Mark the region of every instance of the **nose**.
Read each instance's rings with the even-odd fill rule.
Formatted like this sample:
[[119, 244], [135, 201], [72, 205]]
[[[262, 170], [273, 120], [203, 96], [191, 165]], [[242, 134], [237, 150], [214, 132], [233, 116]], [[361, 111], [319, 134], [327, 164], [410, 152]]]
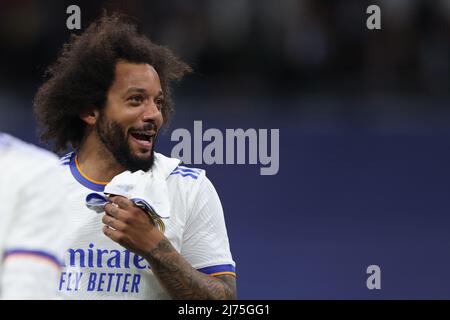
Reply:
[[158, 123], [159, 118], [161, 118], [161, 112], [160, 110], [154, 101], [149, 101], [145, 106], [143, 114], [143, 121], [146, 122], [154, 122]]

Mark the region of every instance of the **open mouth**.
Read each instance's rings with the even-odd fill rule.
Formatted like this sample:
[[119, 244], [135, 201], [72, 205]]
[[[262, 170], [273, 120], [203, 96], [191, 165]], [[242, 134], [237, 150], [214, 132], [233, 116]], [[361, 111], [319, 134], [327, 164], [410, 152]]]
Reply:
[[154, 132], [142, 131], [134, 131], [130, 133], [130, 134], [134, 141], [139, 145], [144, 148], [148, 149], [151, 147], [154, 140], [155, 133]]

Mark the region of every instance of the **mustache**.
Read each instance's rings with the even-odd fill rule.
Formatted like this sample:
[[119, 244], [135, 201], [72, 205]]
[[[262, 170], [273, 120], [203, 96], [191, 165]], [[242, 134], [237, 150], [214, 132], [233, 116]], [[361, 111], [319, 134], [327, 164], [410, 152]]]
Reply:
[[140, 127], [133, 127], [129, 130], [130, 132], [137, 131], [153, 131], [157, 133], [158, 131], [156, 124], [152, 123], [147, 123]]

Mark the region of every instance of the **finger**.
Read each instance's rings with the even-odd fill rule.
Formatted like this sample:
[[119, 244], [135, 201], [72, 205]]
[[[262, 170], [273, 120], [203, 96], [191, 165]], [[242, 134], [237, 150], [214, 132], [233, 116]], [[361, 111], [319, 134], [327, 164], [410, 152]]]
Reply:
[[122, 233], [120, 231], [111, 229], [111, 228], [105, 225], [103, 228], [103, 233], [108, 237], [115, 242], [120, 244], [123, 239]]
[[112, 233], [116, 230], [113, 230], [106, 225], [104, 225], [103, 228], [103, 233], [107, 236], [111, 238], [111, 236], [114, 234]]
[[106, 214], [107, 214], [117, 219], [119, 218], [120, 214], [120, 210], [117, 204], [113, 203], [109, 203], [105, 205], [104, 209]]
[[125, 209], [129, 208], [129, 207], [134, 205], [134, 203], [128, 199], [124, 197], [120, 196], [113, 196], [115, 197], [111, 197], [112, 202], [118, 205], [121, 209]]
[[102, 222], [107, 226], [116, 230], [118, 230], [122, 231], [125, 229], [126, 225], [126, 224], [119, 220], [113, 217], [108, 215], [104, 215], [102, 218]]

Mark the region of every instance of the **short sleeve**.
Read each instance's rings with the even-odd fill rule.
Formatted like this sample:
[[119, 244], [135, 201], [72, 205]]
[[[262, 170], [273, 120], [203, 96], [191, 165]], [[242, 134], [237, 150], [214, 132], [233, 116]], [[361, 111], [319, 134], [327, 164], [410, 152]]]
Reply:
[[181, 254], [193, 267], [202, 272], [214, 276], [226, 274], [235, 275], [235, 263], [232, 258], [222, 205], [218, 195], [211, 181], [205, 176], [203, 176], [188, 216], [181, 249]]

